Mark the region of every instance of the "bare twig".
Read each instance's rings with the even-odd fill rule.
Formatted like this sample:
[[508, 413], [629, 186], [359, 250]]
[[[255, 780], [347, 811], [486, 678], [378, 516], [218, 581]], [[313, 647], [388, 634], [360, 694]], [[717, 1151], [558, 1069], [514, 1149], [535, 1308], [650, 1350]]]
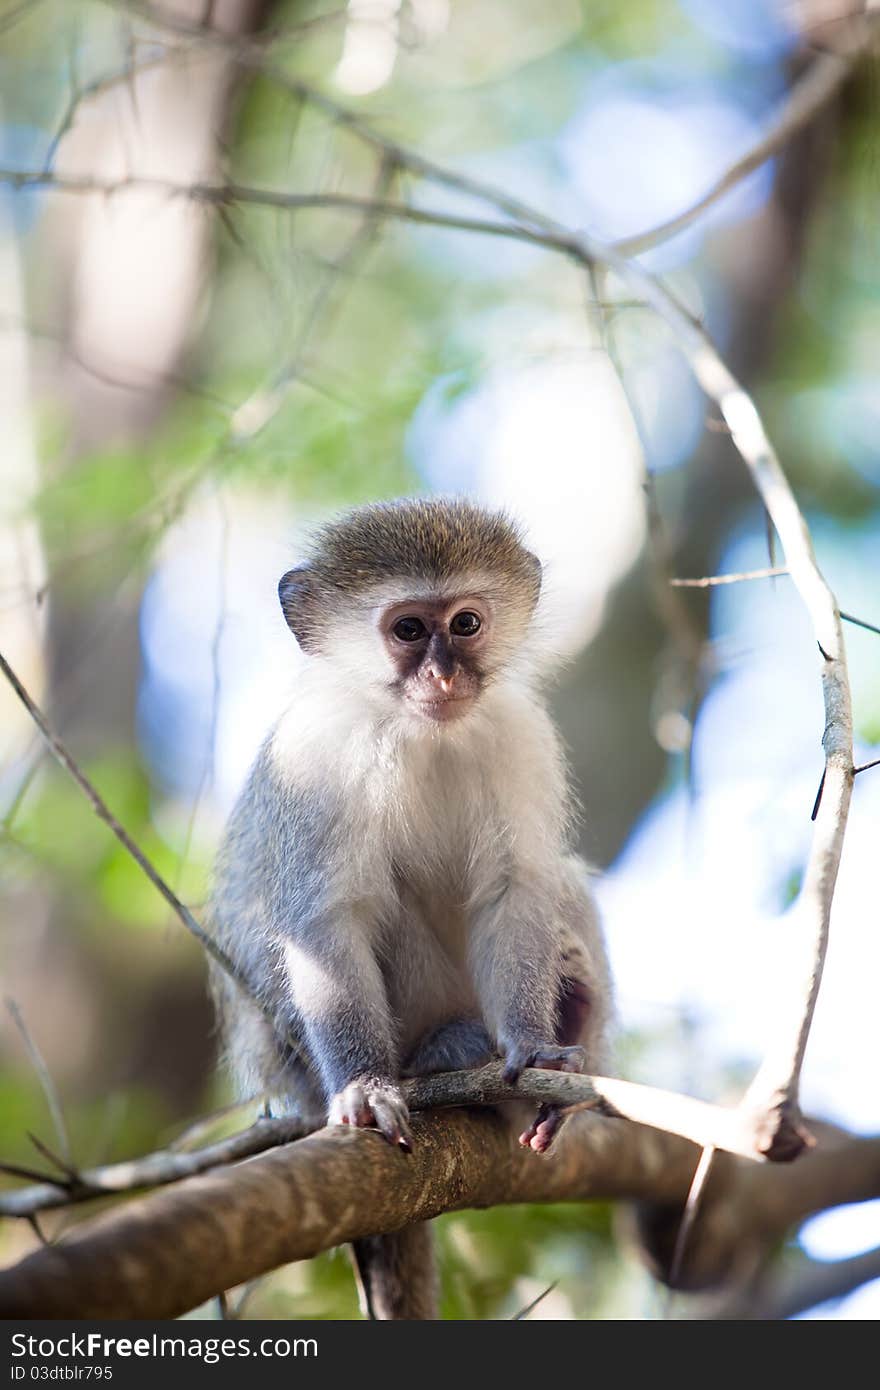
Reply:
[[525, 1320], [529, 1315], [548, 1295], [554, 1291], [558, 1284], [558, 1279], [549, 1285], [530, 1302], [518, 1312], [514, 1316], [511, 1320]]
[[[36, 744], [36, 751], [31, 757], [27, 767], [21, 776], [17, 786], [0, 822], [0, 836], [10, 833], [31, 787], [40, 768], [44, 750], [37, 739]], [[33, 596], [28, 594], [27, 602], [33, 601]]]
[[721, 1107], [675, 1093], [614, 1078], [559, 1073], [535, 1069], [525, 1071], [514, 1087], [503, 1081], [501, 1064], [491, 1064], [475, 1072], [461, 1072], [416, 1079], [405, 1083], [405, 1092], [412, 1110], [467, 1104], [493, 1104], [517, 1098], [596, 1110], [600, 1114], [615, 1116], [677, 1134], [707, 1148], [714, 1147], [754, 1160], [772, 1156], [756, 1150], [750, 1119], [738, 1108]]
[[841, 611], [840, 616], [843, 620], [867, 630], [880, 635], [880, 627], [848, 613]]
[[218, 726], [221, 692], [220, 655], [227, 618], [228, 597], [227, 593], [229, 534], [229, 515], [221, 492], [217, 491], [215, 495], [220, 515], [220, 528], [217, 583], [218, 608], [210, 648], [212, 685], [211, 696], [211, 710], [206, 739], [206, 749], [185, 832], [176, 872], [175, 890], [179, 889], [190, 854], [195, 827], [205, 790], [215, 771], [215, 750]]
[[343, 275], [351, 275], [367, 254], [380, 232], [383, 218], [382, 207], [385, 196], [392, 186], [396, 168], [390, 157], [382, 156], [373, 192], [366, 202], [362, 221], [334, 263], [328, 267], [327, 275], [311, 304], [293, 356], [276, 371], [269, 386], [255, 391], [236, 410], [230, 422], [230, 436], [237, 444], [263, 429], [281, 408], [293, 384], [301, 377], [316, 328], [330, 313], [334, 289]]
[[28, 1219], [28, 1223], [39, 1243], [42, 1247], [47, 1248], [51, 1245], [51, 1242], [44, 1232], [36, 1214], [31, 1214]]
[[816, 60], [788, 94], [772, 116], [765, 136], [713, 182], [707, 192], [682, 212], [646, 231], [617, 241], [614, 248], [626, 257], [638, 255], [684, 231], [725, 194], [773, 157], [830, 102], [841, 87], [872, 38], [872, 30], [865, 24], [862, 40], [848, 54], [826, 53]]
[[789, 570], [785, 567], [774, 566], [750, 571], [695, 578], [671, 578], [669, 582], [671, 586], [679, 588], [693, 588], [702, 589], [747, 581], [787, 575]]
[[69, 194], [115, 196], [129, 191], [150, 190], [220, 208], [235, 203], [292, 211], [314, 209], [343, 211], [380, 219], [392, 218], [418, 224], [530, 242], [554, 249], [564, 249], [539, 230], [525, 225], [450, 214], [405, 203], [338, 193], [294, 193], [229, 182], [182, 183], [159, 177], [131, 174], [113, 178], [85, 175], [62, 174], [46, 169], [18, 170], [0, 167], [0, 182], [19, 190], [45, 188]]
[[210, 11], [214, 5], [207, 6], [207, 16], [194, 20], [173, 9], [151, 3], [147, 0], [99, 0], [103, 4], [137, 18], [154, 28], [197, 41], [201, 45], [211, 45], [226, 49], [233, 48], [242, 41], [263, 49], [290, 39], [298, 39], [311, 30], [344, 21], [349, 14], [346, 7], [306, 18], [294, 24], [271, 26], [259, 34], [243, 37], [232, 30], [215, 28], [210, 21]]
[[707, 334], [667, 289], [636, 263], [629, 262], [589, 237], [571, 239], [585, 261], [602, 258], [667, 322], [705, 394], [716, 402], [730, 430], [733, 444], [747, 466], [782, 543], [787, 569], [809, 614], [823, 658], [821, 675], [825, 707], [826, 780], [803, 884], [793, 915], [802, 926], [798, 940], [803, 957], [789, 999], [779, 1007], [775, 1038], [743, 1102], [743, 1113], [752, 1115], [756, 1147], [773, 1159], [788, 1160], [800, 1153], [809, 1139], [800, 1124], [798, 1102], [799, 1078], [822, 973], [827, 944], [828, 924], [852, 789], [853, 772], [851, 699], [842, 630], [836, 602], [816, 563], [809, 531], [752, 399], [725, 365]]
[[[648, 448], [639, 412], [627, 387], [626, 377], [613, 335], [610, 310], [601, 293], [601, 277], [596, 264], [588, 264], [586, 268], [598, 321], [602, 345], [614, 370], [642, 446], [643, 466], [643, 488], [649, 548], [651, 587], [657, 613], [666, 631], [674, 658], [673, 680], [665, 679], [661, 686], [667, 708], [696, 707], [708, 676], [707, 646], [686, 605], [678, 595], [670, 593], [672, 570], [672, 545], [659, 506], [655, 476], [648, 464]], [[690, 743], [693, 733], [693, 720], [689, 724], [690, 736], [685, 754], [690, 768]]]
[[0, 1193], [0, 1216], [30, 1218], [35, 1212], [68, 1206], [112, 1195], [166, 1185], [222, 1165], [233, 1163], [301, 1137], [308, 1130], [297, 1120], [289, 1118], [261, 1119], [248, 1129], [198, 1150], [161, 1150], [130, 1161], [88, 1169], [62, 1178], [44, 1178], [34, 1186]]
[[20, 1008], [14, 999], [8, 996], [5, 1000], [7, 1009], [23, 1041], [40, 1082], [49, 1110], [53, 1126], [67, 1167], [72, 1168], [73, 1162], [69, 1134], [64, 1117], [60, 1097], [42, 1053], [26, 1024]]
[[101, 75], [85, 85], [79, 86], [72, 73], [71, 90], [67, 105], [46, 150], [43, 161], [43, 166], [47, 173], [51, 173], [60, 144], [75, 124], [77, 116], [82, 105], [124, 83], [132, 84], [133, 78], [166, 62], [170, 55], [164, 48], [151, 54], [133, 66], [131, 54], [128, 55], [124, 66]]
[[670, 1303], [679, 1282], [688, 1241], [700, 1208], [700, 1204], [712, 1166], [716, 1151], [711, 1145], [702, 1150], [686, 1200], [672, 1255], [668, 1276]]
[[0, 1172], [4, 1175], [40, 1183], [48, 1183], [63, 1186], [62, 1181], [24, 1165], [7, 1162], [0, 1162]]
[[77, 1174], [77, 1169], [73, 1163], [55, 1153], [49, 1146], [36, 1135], [28, 1130], [27, 1136], [31, 1143], [40, 1155], [62, 1174], [62, 1181], [67, 1182], [75, 1181]]
[[114, 815], [96, 789], [51, 729], [45, 716], [33, 700], [1, 652], [0, 669], [37, 726], [50, 751], [81, 789], [97, 815], [109, 828], [169, 904], [181, 921], [214, 960], [240, 988], [255, 999], [257, 994], [243, 973], [196, 920], [190, 911], [180, 900]]

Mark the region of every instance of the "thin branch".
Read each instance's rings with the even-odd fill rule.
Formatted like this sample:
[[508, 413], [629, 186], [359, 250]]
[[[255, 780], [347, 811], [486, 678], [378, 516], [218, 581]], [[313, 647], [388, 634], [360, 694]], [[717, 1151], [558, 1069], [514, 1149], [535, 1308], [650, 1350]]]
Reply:
[[220, 490], [214, 490], [220, 516], [220, 531], [218, 549], [218, 573], [216, 579], [218, 606], [210, 648], [210, 656], [212, 683], [210, 716], [206, 737], [206, 750], [192, 803], [176, 871], [175, 890], [179, 889], [189, 859], [195, 827], [205, 789], [215, 776], [215, 751], [218, 727], [221, 691], [220, 656], [228, 614], [228, 582], [229, 518], [228, 510]]
[[[547, 228], [553, 224], [519, 200], [461, 174], [454, 174], [432, 161], [396, 143], [364, 121], [358, 113], [268, 61], [266, 48], [280, 35], [269, 33], [256, 38], [207, 29], [142, 0], [105, 0], [137, 14], [161, 28], [222, 46], [232, 62], [260, 71], [266, 79], [315, 107], [334, 123], [348, 130], [357, 138], [391, 155], [399, 164], [419, 176], [491, 203], [522, 224]], [[724, 192], [773, 155], [833, 97], [874, 37], [873, 16], [857, 15], [852, 18], [853, 43], [847, 55], [827, 54], [817, 60], [781, 105], [766, 136], [722, 175], [705, 197], [670, 222], [634, 237], [622, 240], [611, 249], [628, 256], [666, 239], [688, 224]]]
[[548, 1295], [554, 1291], [558, 1284], [558, 1280], [555, 1280], [540, 1293], [534, 1299], [518, 1312], [514, 1316], [511, 1320], [525, 1320], [529, 1315]]
[[76, 1181], [77, 1171], [73, 1162], [61, 1157], [57, 1154], [36, 1135], [30, 1131], [26, 1131], [28, 1139], [40, 1155], [62, 1174], [62, 1178], [65, 1183]]
[[47, 1183], [61, 1187], [65, 1185], [64, 1181], [24, 1165], [7, 1162], [0, 1162], [0, 1173], [12, 1177], [23, 1179], [31, 1182], [35, 1181], [40, 1184]]
[[[32, 757], [25, 771], [20, 778], [14, 793], [0, 821], [0, 836], [9, 834], [12, 830], [17, 817], [40, 768], [44, 751], [37, 740], [38, 745], [36, 752]], [[33, 601], [33, 595], [28, 595], [27, 600], [28, 604]]]
[[167, 1185], [223, 1165], [235, 1163], [301, 1137], [308, 1131], [298, 1120], [288, 1117], [270, 1120], [261, 1119], [248, 1129], [198, 1150], [160, 1150], [133, 1160], [84, 1170], [66, 1179], [42, 1178], [36, 1185], [0, 1193], [0, 1216], [30, 1218], [35, 1212], [65, 1207], [107, 1196]]
[[724, 574], [697, 578], [670, 578], [669, 583], [672, 587], [705, 589], [706, 588], [787, 575], [789, 572], [787, 567], [774, 566], [745, 572]]
[[767, 133], [749, 150], [712, 183], [707, 192], [686, 209], [649, 230], [617, 241], [614, 248], [625, 257], [639, 255], [685, 230], [728, 192], [773, 157], [833, 99], [870, 42], [872, 31], [866, 24], [861, 40], [848, 54], [827, 53], [818, 58], [782, 101], [771, 117]]
[[848, 613], [841, 611], [840, 616], [843, 620], [879, 635], [880, 635], [880, 626], [875, 625]]
[[665, 661], [652, 700], [652, 724], [655, 740], [669, 751], [670, 739], [662, 733], [664, 716], [671, 711], [680, 718], [679, 727], [686, 730], [685, 740], [676, 731], [677, 751], [683, 755], [685, 783], [693, 791], [693, 740], [702, 696], [711, 676], [712, 659], [710, 649], [686, 604], [678, 595], [670, 592], [669, 582], [672, 576], [672, 547], [659, 505], [655, 474], [648, 464], [648, 443], [640, 413], [630, 391], [615, 340], [613, 313], [620, 305], [607, 303], [602, 292], [605, 269], [591, 264], [585, 268], [591, 291], [591, 305], [597, 317], [600, 342], [615, 373], [641, 446], [643, 487], [647, 533], [650, 588], [657, 614], [666, 632], [669, 660]]
[[756, 1144], [770, 1157], [783, 1162], [798, 1155], [809, 1141], [800, 1124], [798, 1101], [800, 1073], [819, 988], [827, 946], [828, 926], [852, 790], [853, 772], [851, 699], [842, 629], [836, 601], [816, 563], [808, 528], [752, 399], [726, 366], [705, 330], [688, 313], [675, 297], [639, 264], [628, 261], [593, 238], [582, 235], [569, 239], [573, 251], [586, 262], [602, 258], [666, 321], [704, 393], [716, 403], [731, 432], [732, 443], [747, 466], [782, 543], [786, 567], [809, 614], [823, 658], [821, 673], [825, 711], [826, 781], [801, 892], [793, 914], [802, 928], [797, 941], [803, 955], [789, 1001], [780, 1007], [775, 1038], [743, 1102], [743, 1114], [752, 1114]]
[[28, 1218], [28, 1223], [39, 1243], [42, 1247], [47, 1248], [51, 1246], [51, 1242], [43, 1230], [38, 1218], [35, 1213]]
[[229, 415], [235, 409], [232, 403], [209, 389], [175, 372], [152, 372], [145, 370], [138, 376], [117, 374], [88, 359], [58, 332], [40, 324], [17, 316], [0, 313], [0, 332], [21, 332], [32, 338], [46, 341], [56, 347], [70, 361], [96, 380], [115, 389], [131, 391], [150, 391], [159, 386], [166, 386], [204, 401]]
[[[143, 0], [99, 0], [102, 4], [137, 18], [153, 27], [181, 37], [198, 41], [199, 45], [215, 46], [226, 49], [242, 42], [243, 36], [233, 31], [215, 28], [209, 21], [188, 19], [183, 13]], [[348, 8], [342, 7], [337, 10], [315, 15], [290, 25], [278, 25], [244, 39], [248, 44], [264, 49], [291, 39], [299, 39], [309, 31], [344, 21], [348, 18]]]
[[38, 1077], [46, 1100], [55, 1132], [67, 1167], [73, 1168], [72, 1150], [60, 1098], [47, 1064], [35, 1040], [25, 1022], [21, 1009], [12, 997], [6, 996], [5, 1001], [6, 1007], [22, 1039]]
[[668, 1277], [671, 1296], [679, 1283], [688, 1241], [700, 1208], [701, 1201], [717, 1150], [708, 1145], [702, 1150], [687, 1197], [675, 1243]]
[[333, 293], [342, 275], [352, 275], [365, 258], [380, 233], [383, 221], [382, 204], [393, 183], [396, 167], [390, 157], [382, 156], [372, 194], [366, 201], [362, 220], [336, 260], [327, 269], [327, 274], [310, 306], [293, 355], [277, 369], [268, 388], [260, 388], [245, 399], [235, 412], [230, 422], [230, 436], [237, 444], [251, 438], [266, 426], [281, 408], [293, 384], [300, 379], [306, 366], [309, 347], [319, 323], [326, 322], [332, 309]]
[[257, 994], [243, 973], [196, 920], [190, 911], [180, 900], [114, 815], [96, 789], [79, 767], [60, 740], [52, 731], [45, 716], [33, 700], [1, 652], [0, 671], [5, 677], [34, 721], [53, 756], [76, 782], [98, 816], [108, 827], [154, 885], [184, 925], [215, 961], [239, 987], [255, 999]]
[[880, 759], [876, 759], [861, 765], [854, 768], [854, 776], [880, 765]]
[[131, 174], [116, 178], [103, 178], [98, 176], [61, 174], [45, 169], [19, 170], [0, 167], [0, 182], [21, 191], [42, 188], [77, 195], [115, 196], [129, 191], [150, 190], [219, 208], [236, 203], [291, 211], [313, 209], [338, 210], [380, 219], [394, 219], [447, 229], [524, 241], [554, 249], [563, 249], [539, 230], [523, 225], [455, 215], [394, 201], [337, 193], [293, 193], [228, 182], [186, 184], [159, 177]]
[[513, 1087], [502, 1080], [502, 1065], [493, 1063], [477, 1071], [444, 1074], [407, 1081], [403, 1089], [412, 1110], [472, 1104], [496, 1104], [520, 1098], [532, 1101], [588, 1109], [681, 1136], [702, 1147], [715, 1147], [758, 1162], [768, 1156], [756, 1150], [752, 1128], [738, 1108], [721, 1107], [676, 1093], [614, 1078], [528, 1069]]

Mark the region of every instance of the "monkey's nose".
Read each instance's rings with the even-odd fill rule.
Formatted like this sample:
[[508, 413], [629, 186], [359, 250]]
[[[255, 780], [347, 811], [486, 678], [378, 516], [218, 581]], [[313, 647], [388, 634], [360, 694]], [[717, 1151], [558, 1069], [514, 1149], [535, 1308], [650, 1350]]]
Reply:
[[439, 687], [443, 694], [449, 694], [453, 687], [457, 674], [456, 670], [451, 670], [447, 667], [431, 665], [429, 668], [429, 675], [433, 682]]

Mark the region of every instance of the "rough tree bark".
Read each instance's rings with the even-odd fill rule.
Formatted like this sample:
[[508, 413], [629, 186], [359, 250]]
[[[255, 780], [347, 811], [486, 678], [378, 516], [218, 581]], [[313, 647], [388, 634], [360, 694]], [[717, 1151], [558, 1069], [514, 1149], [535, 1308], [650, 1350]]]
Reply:
[[[455, 1110], [414, 1115], [414, 1153], [405, 1157], [372, 1132], [338, 1127], [132, 1201], [80, 1226], [63, 1244], [43, 1248], [0, 1275], [0, 1317], [150, 1318], [175, 1317], [217, 1294], [266, 1271], [367, 1234], [389, 1232], [450, 1210], [522, 1202], [635, 1199], [678, 1219], [700, 1151], [689, 1142], [657, 1130], [587, 1114], [573, 1117], [552, 1157], [541, 1158], [518, 1147], [507, 1123], [494, 1111]], [[818, 1146], [796, 1164], [782, 1167], [718, 1154], [688, 1248], [682, 1285], [703, 1289], [734, 1272], [746, 1278], [794, 1223], [816, 1209], [880, 1195], [880, 1138], [853, 1137], [829, 1126], [817, 1125]]]

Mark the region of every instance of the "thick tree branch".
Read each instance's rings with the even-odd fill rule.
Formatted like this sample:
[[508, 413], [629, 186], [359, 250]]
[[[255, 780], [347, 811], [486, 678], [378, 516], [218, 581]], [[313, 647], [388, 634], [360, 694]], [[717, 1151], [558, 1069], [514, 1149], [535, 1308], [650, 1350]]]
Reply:
[[[566, 1128], [552, 1157], [542, 1158], [517, 1147], [509, 1125], [494, 1111], [415, 1115], [413, 1155], [398, 1153], [374, 1132], [342, 1128], [324, 1130], [290, 1145], [154, 1192], [85, 1223], [61, 1244], [39, 1250], [0, 1275], [0, 1315], [7, 1317], [174, 1317], [224, 1290], [281, 1265], [371, 1233], [392, 1231], [450, 1210], [522, 1202], [635, 1199], [679, 1211], [690, 1187], [696, 1155], [694, 1147], [678, 1137], [596, 1116], [577, 1116]], [[689, 1243], [686, 1279], [695, 1288], [725, 1279], [735, 1252], [762, 1252], [807, 1213], [844, 1201], [861, 1201], [880, 1194], [880, 1139], [855, 1138], [823, 1125], [816, 1148], [793, 1168], [751, 1163], [717, 1154], [698, 1223]]]

